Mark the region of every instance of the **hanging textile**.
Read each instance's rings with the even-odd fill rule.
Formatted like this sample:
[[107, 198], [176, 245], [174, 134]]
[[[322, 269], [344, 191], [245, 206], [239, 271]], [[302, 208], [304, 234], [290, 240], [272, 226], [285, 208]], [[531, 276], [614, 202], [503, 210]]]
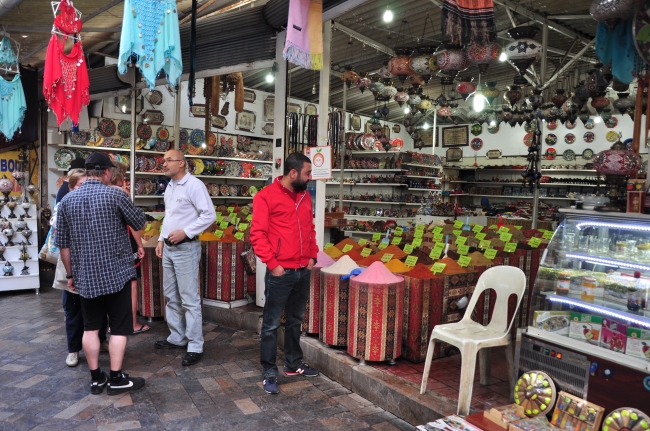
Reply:
[[494, 14], [494, 6], [492, 0], [444, 0], [442, 16], [442, 25], [443, 41], [451, 43], [469, 45], [474, 43], [481, 44], [485, 44], [493, 40], [496, 36], [496, 30]]
[[10, 39], [5, 35], [0, 41], [0, 67], [5, 69], [9, 69], [17, 65], [18, 61], [16, 54], [12, 46]]
[[69, 54], [64, 53], [65, 44], [53, 33], [49, 43], [45, 61], [43, 80], [43, 93], [47, 102], [57, 118], [58, 127], [69, 116], [74, 125], [78, 125], [80, 112], [83, 106], [87, 106], [90, 101], [88, 72], [81, 41], [75, 42]]
[[611, 64], [613, 76], [622, 83], [627, 84], [632, 83], [634, 76], [636, 50], [632, 28], [633, 18], [621, 22], [611, 31], [605, 23], [598, 23], [595, 46], [596, 53], [603, 64], [607, 65]]
[[20, 77], [20, 74], [16, 74], [11, 81], [7, 81], [0, 76], [0, 132], [4, 135], [7, 140], [11, 140], [16, 130], [20, 128], [24, 120], [26, 108], [26, 101]]
[[323, 69], [322, 12], [322, 0], [290, 0], [287, 33], [285, 45], [283, 52], [283, 57], [293, 63], [306, 69], [319, 70]]
[[80, 33], [82, 28], [82, 22], [79, 18], [77, 11], [74, 7], [72, 2], [68, 0], [62, 0], [58, 7], [59, 15], [55, 16], [54, 23], [54, 27], [63, 33], [70, 35]]
[[136, 65], [140, 70], [151, 90], [155, 88], [155, 81], [159, 71], [164, 70], [169, 83], [174, 86], [179, 83], [182, 67], [181, 49], [178, 18], [175, 1], [167, 0], [124, 0], [124, 12], [119, 52], [118, 70], [120, 74], [125, 74], [132, 55], [136, 56]]

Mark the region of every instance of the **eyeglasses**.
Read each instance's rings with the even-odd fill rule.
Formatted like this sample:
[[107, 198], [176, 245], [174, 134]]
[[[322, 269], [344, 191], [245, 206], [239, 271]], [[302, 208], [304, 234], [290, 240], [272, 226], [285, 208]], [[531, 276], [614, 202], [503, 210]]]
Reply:
[[185, 160], [179, 159], [164, 159], [164, 163], [179, 162], [183, 161]]

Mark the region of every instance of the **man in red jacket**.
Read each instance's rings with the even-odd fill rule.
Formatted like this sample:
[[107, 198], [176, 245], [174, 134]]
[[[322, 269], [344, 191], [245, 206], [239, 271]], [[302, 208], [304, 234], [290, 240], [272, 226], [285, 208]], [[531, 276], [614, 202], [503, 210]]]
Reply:
[[255, 254], [268, 266], [265, 278], [265, 301], [261, 334], [261, 362], [263, 366], [264, 388], [267, 393], [275, 394], [279, 392], [277, 381], [278, 368], [276, 364], [277, 350], [277, 330], [279, 326], [282, 310], [286, 310], [285, 339], [285, 360], [284, 371], [287, 376], [302, 375], [308, 377], [318, 376], [318, 371], [302, 361], [303, 355], [300, 343], [300, 336], [306, 304], [309, 296], [311, 270], [315, 263], [318, 251], [313, 221], [311, 197], [306, 190], [311, 173], [311, 160], [298, 152], [288, 156], [284, 164], [284, 176], [276, 178], [274, 182], [256, 195], [253, 202], [254, 209], [251, 230], [251, 240]]

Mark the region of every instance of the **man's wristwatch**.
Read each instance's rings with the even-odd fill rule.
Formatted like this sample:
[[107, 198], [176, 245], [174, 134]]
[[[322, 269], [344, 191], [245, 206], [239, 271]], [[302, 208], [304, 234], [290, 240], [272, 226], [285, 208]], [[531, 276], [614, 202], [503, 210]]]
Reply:
[[66, 279], [73, 279], [73, 276], [71, 275], [66, 275]]

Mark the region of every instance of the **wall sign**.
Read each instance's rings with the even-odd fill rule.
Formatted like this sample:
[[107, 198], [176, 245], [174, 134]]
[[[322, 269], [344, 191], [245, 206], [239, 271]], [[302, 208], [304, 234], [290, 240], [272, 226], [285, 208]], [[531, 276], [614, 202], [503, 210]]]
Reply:
[[442, 128], [442, 132], [441, 143], [442, 147], [446, 147], [469, 146], [469, 126], [465, 125], [466, 126], [457, 126]]
[[331, 146], [322, 146], [320, 147], [307, 147], [305, 150], [305, 155], [312, 161], [312, 169], [311, 180], [327, 180], [332, 178], [332, 167]]

